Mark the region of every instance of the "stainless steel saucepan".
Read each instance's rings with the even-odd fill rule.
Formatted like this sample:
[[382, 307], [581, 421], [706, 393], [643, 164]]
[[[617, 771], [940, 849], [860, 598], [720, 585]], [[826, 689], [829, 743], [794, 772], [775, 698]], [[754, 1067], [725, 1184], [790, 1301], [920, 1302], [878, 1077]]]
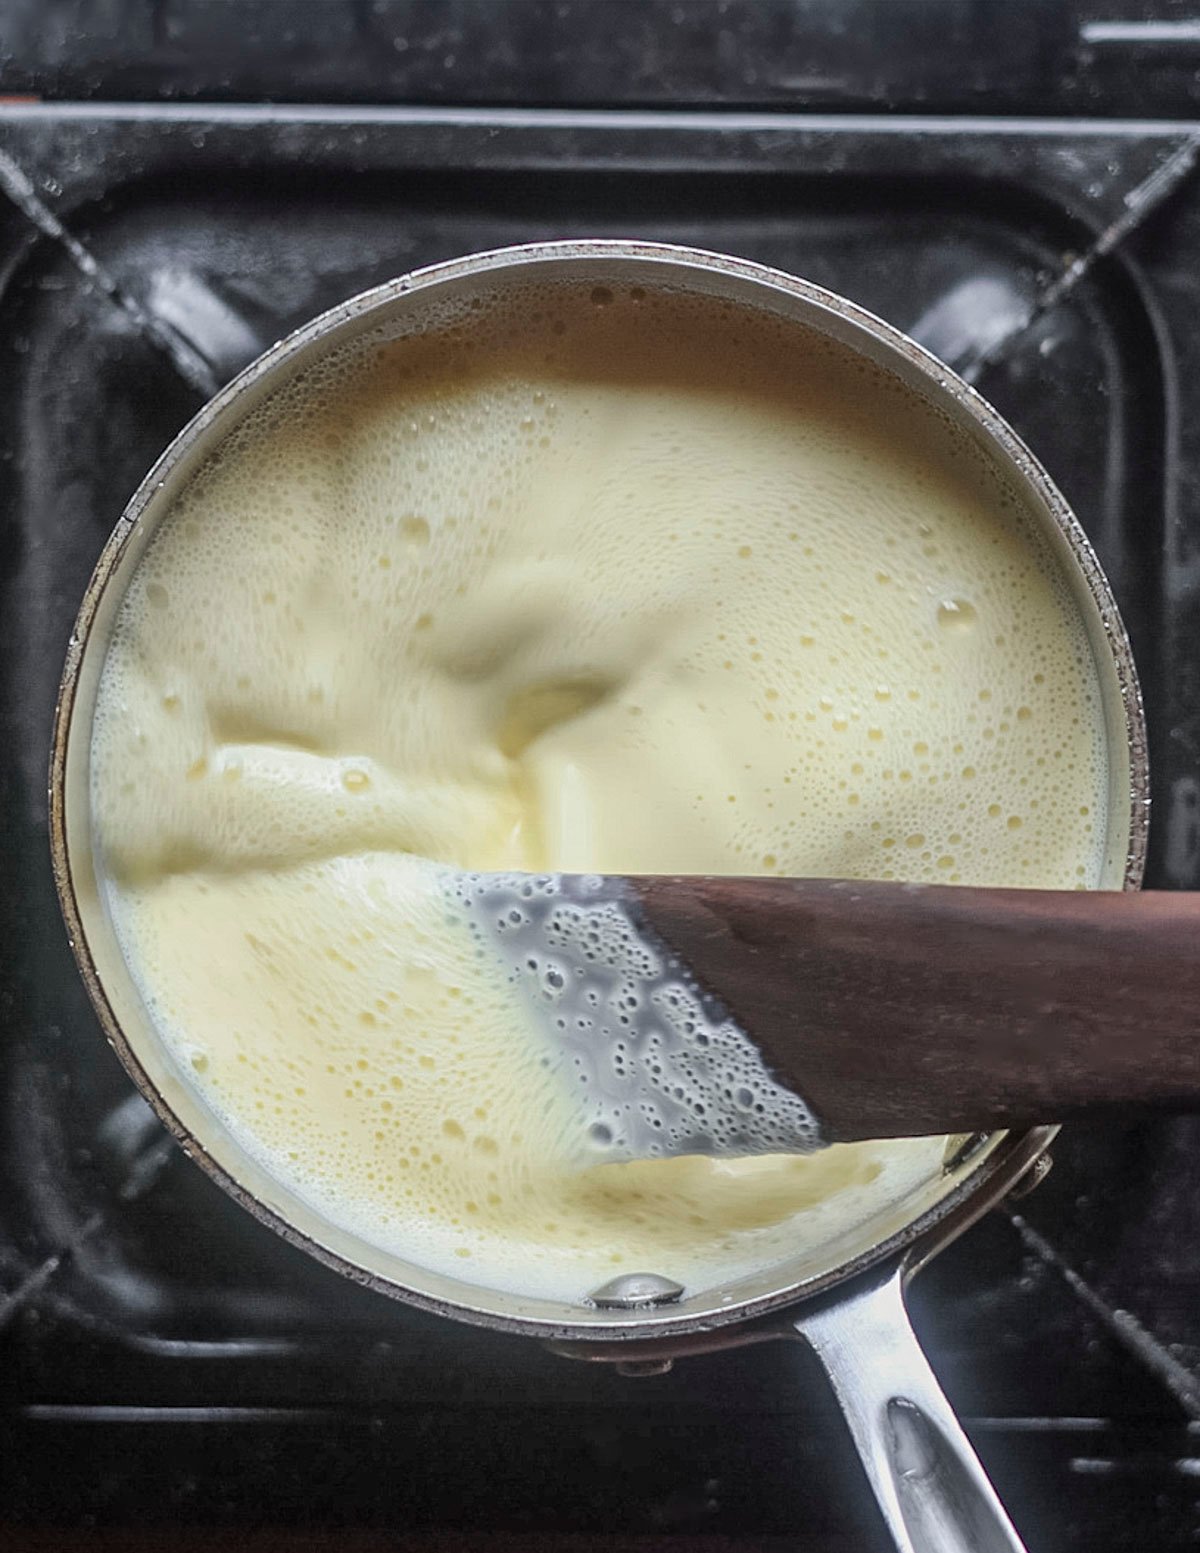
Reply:
[[161, 457], [133, 498], [101, 556], [71, 637], [57, 710], [51, 768], [51, 830], [54, 871], [72, 946], [106, 1035], [152, 1107], [196, 1162], [262, 1222], [342, 1273], [383, 1293], [453, 1318], [548, 1340], [562, 1354], [620, 1363], [630, 1373], [661, 1368], [676, 1355], [782, 1337], [807, 1340], [828, 1373], [896, 1546], [917, 1553], [992, 1553], [1021, 1546], [923, 1356], [905, 1316], [903, 1286], [915, 1270], [1035, 1169], [1055, 1129], [952, 1141], [941, 1174], [831, 1245], [798, 1248], [789, 1261], [714, 1289], [688, 1290], [647, 1268], [644, 1276], [621, 1278], [576, 1304], [494, 1291], [436, 1273], [380, 1249], [319, 1214], [266, 1172], [218, 1120], [156, 1032], [125, 964], [98, 889], [89, 807], [90, 745], [97, 684], [116, 611], [148, 541], [185, 482], [261, 401], [330, 350], [368, 332], [380, 337], [412, 331], [443, 312], [536, 280], [562, 280], [582, 285], [666, 287], [752, 306], [833, 338], [908, 384], [966, 433], [999, 468], [1048, 542], [1087, 631], [1102, 688], [1110, 773], [1104, 886], [1138, 888], [1146, 843], [1148, 778], [1142, 708], [1128, 642], [1109, 587], [1076, 518], [1019, 437], [979, 395], [915, 343], [860, 308], [816, 286], [743, 260], [670, 246], [614, 240], [530, 245], [469, 257], [416, 272], [347, 301], [274, 346], [208, 403]]

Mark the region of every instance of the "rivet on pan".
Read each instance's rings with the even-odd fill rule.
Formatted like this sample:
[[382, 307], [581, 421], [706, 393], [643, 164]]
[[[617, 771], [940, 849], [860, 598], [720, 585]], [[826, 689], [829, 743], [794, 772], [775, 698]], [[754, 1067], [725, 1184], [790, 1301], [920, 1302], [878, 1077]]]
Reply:
[[624, 1377], [637, 1378], [656, 1376], [669, 1372], [673, 1366], [673, 1361], [670, 1357], [644, 1360], [626, 1360], [618, 1361], [615, 1366], [617, 1373]]
[[685, 1290], [682, 1285], [664, 1276], [651, 1273], [630, 1273], [611, 1280], [590, 1293], [588, 1297], [593, 1304], [602, 1308], [623, 1309], [637, 1309], [673, 1303], [679, 1299]]
[[1006, 1196], [1008, 1201], [1020, 1201], [1034, 1191], [1046, 1178], [1053, 1167], [1053, 1158], [1049, 1153], [1045, 1152], [1037, 1157], [1032, 1166], [1018, 1181]]

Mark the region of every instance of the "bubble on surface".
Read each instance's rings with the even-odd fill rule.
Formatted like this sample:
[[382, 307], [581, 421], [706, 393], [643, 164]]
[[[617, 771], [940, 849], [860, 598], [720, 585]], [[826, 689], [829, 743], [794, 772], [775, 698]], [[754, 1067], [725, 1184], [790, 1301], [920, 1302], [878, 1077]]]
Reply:
[[978, 615], [974, 605], [965, 600], [956, 598], [943, 600], [938, 606], [937, 613], [938, 625], [945, 631], [955, 633], [967, 633], [973, 629], [978, 619]]

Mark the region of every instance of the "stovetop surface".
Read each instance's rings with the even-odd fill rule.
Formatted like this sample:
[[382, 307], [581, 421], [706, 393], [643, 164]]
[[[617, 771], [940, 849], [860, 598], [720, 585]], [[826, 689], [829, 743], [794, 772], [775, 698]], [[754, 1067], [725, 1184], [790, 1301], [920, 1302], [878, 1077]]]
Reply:
[[[356, 1288], [259, 1228], [170, 1144], [102, 1041], [60, 929], [47, 862], [45, 768], [53, 695], [75, 608], [100, 547], [143, 472], [209, 393], [278, 336], [350, 293], [434, 259], [531, 238], [613, 234], [691, 243], [757, 258], [835, 288], [914, 334], [969, 376], [1023, 433], [1070, 499], [1098, 548], [1131, 631], [1149, 708], [1155, 809], [1150, 884], [1189, 889], [1200, 883], [1200, 362], [1195, 307], [1200, 228], [1196, 127], [1186, 123], [965, 120], [560, 110], [48, 106], [0, 107], [0, 801], [5, 819], [0, 916], [0, 1515], [16, 1525], [262, 1525], [513, 1534], [522, 1546], [691, 1546], [883, 1547], [834, 1405], [801, 1353], [770, 1346], [680, 1363], [668, 1376], [637, 1380], [555, 1358], [535, 1344], [451, 1325]], [[1035, 1549], [1192, 1548], [1200, 1534], [1200, 1122], [1177, 1120], [1066, 1129], [1054, 1173], [1035, 1196], [989, 1215], [914, 1284], [913, 1314], [939, 1374], [1017, 1523]]]

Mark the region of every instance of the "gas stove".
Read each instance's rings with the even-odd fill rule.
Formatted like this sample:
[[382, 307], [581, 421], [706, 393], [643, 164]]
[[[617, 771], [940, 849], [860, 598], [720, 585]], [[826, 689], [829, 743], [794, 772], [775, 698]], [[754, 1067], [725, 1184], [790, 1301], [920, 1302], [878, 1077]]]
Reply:
[[[43, 1528], [89, 1526], [116, 1539], [224, 1531], [246, 1547], [254, 1527], [358, 1537], [428, 1534], [434, 1547], [868, 1549], [885, 1546], [838, 1415], [804, 1354], [767, 1347], [680, 1362], [670, 1373], [640, 1378], [563, 1362], [533, 1343], [454, 1326], [359, 1289], [271, 1236], [219, 1192], [168, 1140], [105, 1046], [78, 979], [54, 904], [46, 837], [45, 766], [53, 698], [74, 612], [101, 545], [147, 466], [208, 395], [271, 342], [344, 296], [432, 260], [534, 238], [613, 235], [680, 242], [748, 256], [834, 288], [913, 334], [971, 379], [1022, 432], [1073, 505], [1101, 555], [1129, 627], [1147, 696], [1155, 809], [1149, 883], [1162, 889], [1200, 886], [1200, 171], [1200, 125], [1183, 120], [1001, 118], [617, 108], [16, 102], [0, 106], [0, 797], [5, 821], [0, 930], [0, 1518], [19, 1539]], [[1192, 1548], [1200, 1518], [1200, 1120], [1066, 1128], [1046, 1185], [987, 1217], [916, 1281], [912, 1312], [940, 1377], [1031, 1548]]]

